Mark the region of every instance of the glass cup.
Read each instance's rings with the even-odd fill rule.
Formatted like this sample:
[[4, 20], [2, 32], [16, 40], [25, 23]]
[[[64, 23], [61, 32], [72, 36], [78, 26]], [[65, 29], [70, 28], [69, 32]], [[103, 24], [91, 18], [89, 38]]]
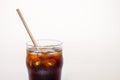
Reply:
[[62, 43], [60, 41], [54, 40], [37, 40], [38, 47], [34, 47], [34, 46], [31, 41], [27, 42], [26, 47], [27, 45], [27, 51], [26, 49], [27, 53], [26, 58], [26, 63], [28, 71], [29, 80], [61, 80], [61, 75], [63, 63], [62, 48]]

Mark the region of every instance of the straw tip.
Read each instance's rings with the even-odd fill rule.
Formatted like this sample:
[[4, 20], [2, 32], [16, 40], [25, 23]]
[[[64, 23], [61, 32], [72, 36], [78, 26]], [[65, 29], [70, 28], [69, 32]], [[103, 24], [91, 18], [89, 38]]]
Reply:
[[16, 11], [19, 11], [19, 8], [17, 8]]

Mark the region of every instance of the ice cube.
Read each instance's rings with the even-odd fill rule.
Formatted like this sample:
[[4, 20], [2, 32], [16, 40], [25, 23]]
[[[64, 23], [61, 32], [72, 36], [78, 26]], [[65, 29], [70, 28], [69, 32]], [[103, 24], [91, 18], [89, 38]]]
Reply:
[[40, 59], [37, 55], [33, 54], [31, 56], [30, 54], [27, 58], [27, 60], [29, 64], [31, 67], [34, 66], [39, 66], [41, 64], [41, 60]]
[[33, 66], [40, 66], [41, 62], [42, 61], [38, 58], [37, 58], [33, 60], [32, 61]]
[[49, 59], [44, 61], [44, 65], [47, 67], [51, 67], [55, 65], [56, 61], [53, 59]]

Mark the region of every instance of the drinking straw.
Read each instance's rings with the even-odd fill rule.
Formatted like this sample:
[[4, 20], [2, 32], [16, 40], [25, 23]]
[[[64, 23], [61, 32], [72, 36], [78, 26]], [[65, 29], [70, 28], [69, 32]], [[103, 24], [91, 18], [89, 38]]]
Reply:
[[16, 9], [17, 12], [24, 26], [30, 37], [30, 38], [32, 41], [34, 45], [34, 47], [38, 48], [37, 42], [35, 40], [30, 30], [29, 29], [27, 24], [22, 14], [19, 9]]

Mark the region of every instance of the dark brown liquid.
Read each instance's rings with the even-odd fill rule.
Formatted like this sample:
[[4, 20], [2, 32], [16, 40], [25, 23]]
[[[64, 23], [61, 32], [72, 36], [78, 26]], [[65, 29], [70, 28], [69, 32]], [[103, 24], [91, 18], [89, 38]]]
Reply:
[[28, 70], [29, 76], [29, 80], [61, 80], [61, 71], [63, 63], [63, 59], [61, 50], [55, 51], [54, 49], [54, 53], [49, 51], [45, 52], [35, 53], [33, 51], [29, 50], [27, 52], [26, 62]]

